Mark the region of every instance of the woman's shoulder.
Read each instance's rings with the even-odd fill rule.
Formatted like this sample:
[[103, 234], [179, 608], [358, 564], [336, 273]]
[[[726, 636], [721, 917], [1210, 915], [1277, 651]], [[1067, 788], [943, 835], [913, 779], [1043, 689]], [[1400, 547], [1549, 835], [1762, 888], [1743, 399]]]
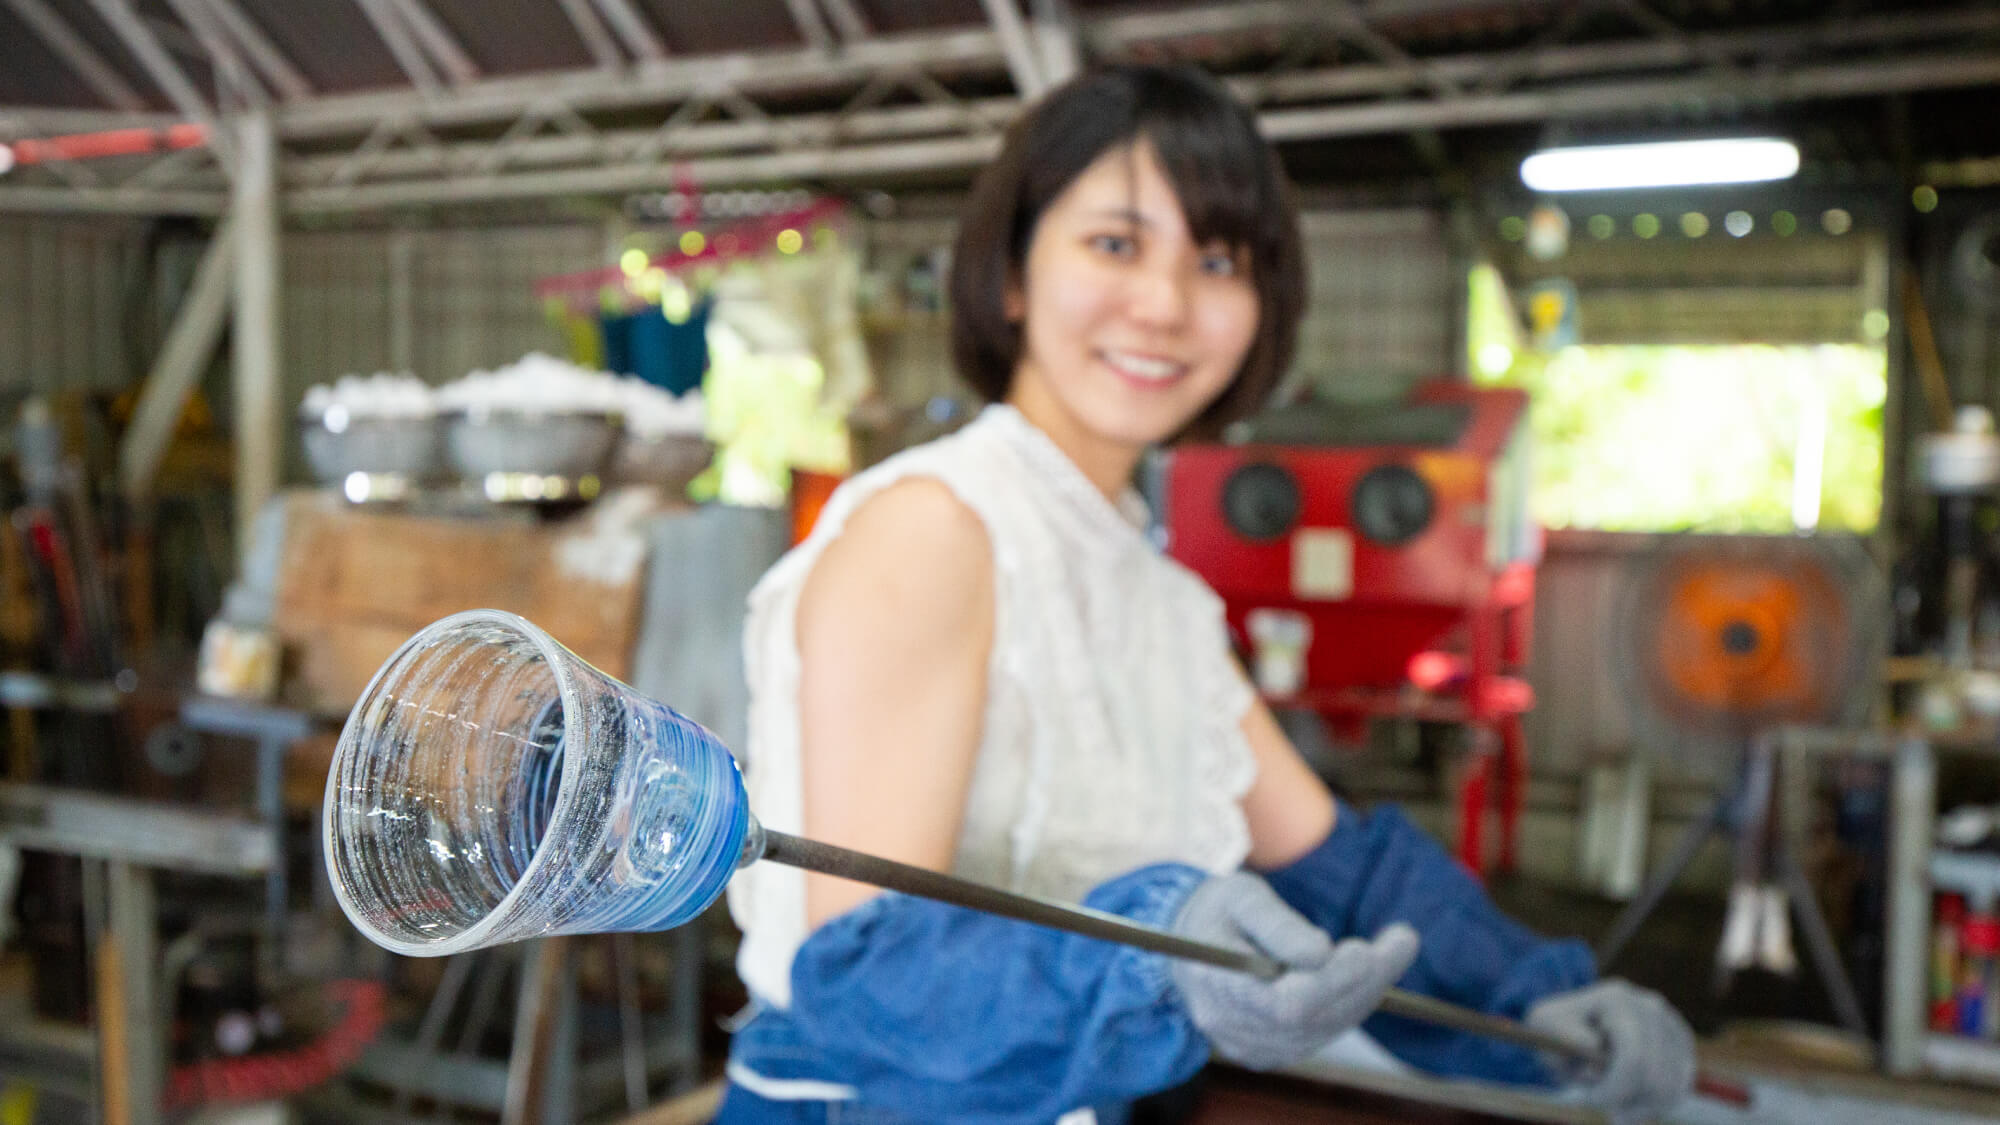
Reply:
[[824, 516], [832, 534], [844, 537], [865, 509], [870, 513], [867, 521], [884, 534], [924, 535], [932, 531], [959, 544], [991, 549], [991, 538], [1009, 519], [1006, 513], [1016, 505], [1010, 498], [1020, 485], [1004, 456], [1004, 451], [978, 419], [953, 433], [901, 451], [855, 475], [836, 492]]
[[948, 481], [932, 475], [913, 473], [886, 481], [859, 501], [847, 517], [839, 538], [829, 548], [830, 552], [846, 547], [881, 556], [881, 561], [894, 569], [903, 570], [942, 566], [956, 568], [977, 565], [990, 555], [990, 543], [985, 523], [969, 502]]
[[945, 485], [932, 479], [914, 477], [896, 481], [861, 504], [803, 579], [797, 610], [797, 642], [802, 658], [850, 659], [854, 652], [869, 652], [872, 660], [903, 661], [912, 669], [936, 667], [931, 661], [953, 661], [960, 648], [989, 632], [993, 613], [994, 569], [984, 525]]

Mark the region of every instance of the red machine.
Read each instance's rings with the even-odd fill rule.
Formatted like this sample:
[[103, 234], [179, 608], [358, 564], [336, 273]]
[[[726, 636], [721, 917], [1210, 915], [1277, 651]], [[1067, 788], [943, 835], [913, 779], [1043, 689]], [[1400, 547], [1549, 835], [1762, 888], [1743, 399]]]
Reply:
[[1532, 705], [1532, 693], [1520, 675], [1528, 656], [1539, 535], [1526, 510], [1525, 393], [1438, 379], [1421, 385], [1406, 399], [1389, 405], [1296, 408], [1255, 419], [1242, 443], [1176, 447], [1164, 467], [1162, 511], [1170, 554], [1203, 576], [1225, 600], [1233, 632], [1266, 695], [1284, 705], [1310, 708], [1341, 726], [1356, 727], [1373, 717], [1396, 716], [1467, 724], [1477, 749], [1460, 785], [1459, 851], [1469, 868], [1485, 869], [1482, 839], [1497, 757], [1501, 869], [1511, 868], [1526, 767], [1520, 716]]

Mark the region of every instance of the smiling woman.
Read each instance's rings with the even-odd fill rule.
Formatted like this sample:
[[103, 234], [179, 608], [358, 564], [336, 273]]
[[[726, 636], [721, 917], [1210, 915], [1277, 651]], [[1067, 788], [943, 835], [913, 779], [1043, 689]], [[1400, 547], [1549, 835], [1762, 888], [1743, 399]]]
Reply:
[[[991, 405], [962, 431], [892, 457], [840, 486], [805, 540], [768, 573], [753, 593], [744, 638], [752, 705], [743, 776], [752, 805], [769, 828], [1047, 898], [1069, 901], [1281, 958], [1288, 969], [1275, 980], [1166, 965], [1159, 957], [782, 867], [752, 866], [730, 883], [730, 907], [744, 935], [737, 964], [757, 1007], [734, 1037], [722, 1123], [840, 1121], [1124, 1122], [1133, 1100], [1185, 1081], [1211, 1053], [1253, 1067], [1293, 1063], [1369, 1017], [1392, 982], [1513, 1016], [1594, 976], [1580, 944], [1539, 939], [1502, 916], [1445, 853], [1400, 815], [1343, 809], [1297, 754], [1233, 661], [1220, 599], [1152, 544], [1132, 475], [1145, 449], [1189, 433], [1208, 436], [1261, 405], [1290, 360], [1304, 295], [1298, 224], [1274, 157], [1249, 114], [1217, 81], [1191, 69], [1129, 66], [1088, 74], [1052, 92], [1016, 123], [970, 199], [952, 263], [954, 359]], [[1648, 1108], [1685, 1090], [1692, 1065], [1685, 1029], [1665, 1006], [1612, 992], [1574, 994], [1573, 1005], [1635, 1033], [1611, 1048], [1621, 1079], [1607, 1096]], [[1530, 1052], [1390, 1025], [1372, 1029], [1392, 1052], [1439, 1072], [1545, 1084], [1553, 1079]]]

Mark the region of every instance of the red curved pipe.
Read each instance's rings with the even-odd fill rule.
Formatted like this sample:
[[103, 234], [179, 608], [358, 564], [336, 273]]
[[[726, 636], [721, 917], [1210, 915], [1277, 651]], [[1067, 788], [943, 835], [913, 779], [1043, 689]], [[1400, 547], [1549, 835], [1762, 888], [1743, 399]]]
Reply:
[[313, 1043], [295, 1049], [233, 1059], [208, 1060], [175, 1068], [170, 1077], [164, 1100], [166, 1109], [181, 1109], [204, 1104], [262, 1101], [291, 1096], [331, 1079], [354, 1062], [379, 1033], [386, 1019], [386, 989], [378, 981], [351, 979], [330, 982], [327, 987], [335, 1002], [344, 1008], [339, 1022]]

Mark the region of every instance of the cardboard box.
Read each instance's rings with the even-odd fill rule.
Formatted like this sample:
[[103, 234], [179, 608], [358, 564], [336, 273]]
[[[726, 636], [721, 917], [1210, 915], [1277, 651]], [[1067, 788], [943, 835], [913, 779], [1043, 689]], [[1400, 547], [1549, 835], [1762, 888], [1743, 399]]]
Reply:
[[274, 624], [287, 650], [288, 698], [306, 707], [333, 712], [346, 711], [380, 665], [404, 640], [441, 617], [468, 609], [493, 608], [520, 614], [611, 676], [628, 678], [637, 637], [645, 568], [645, 509], [608, 507], [609, 499], [573, 519], [543, 522], [525, 518], [440, 515], [358, 508], [321, 492], [287, 495]]

